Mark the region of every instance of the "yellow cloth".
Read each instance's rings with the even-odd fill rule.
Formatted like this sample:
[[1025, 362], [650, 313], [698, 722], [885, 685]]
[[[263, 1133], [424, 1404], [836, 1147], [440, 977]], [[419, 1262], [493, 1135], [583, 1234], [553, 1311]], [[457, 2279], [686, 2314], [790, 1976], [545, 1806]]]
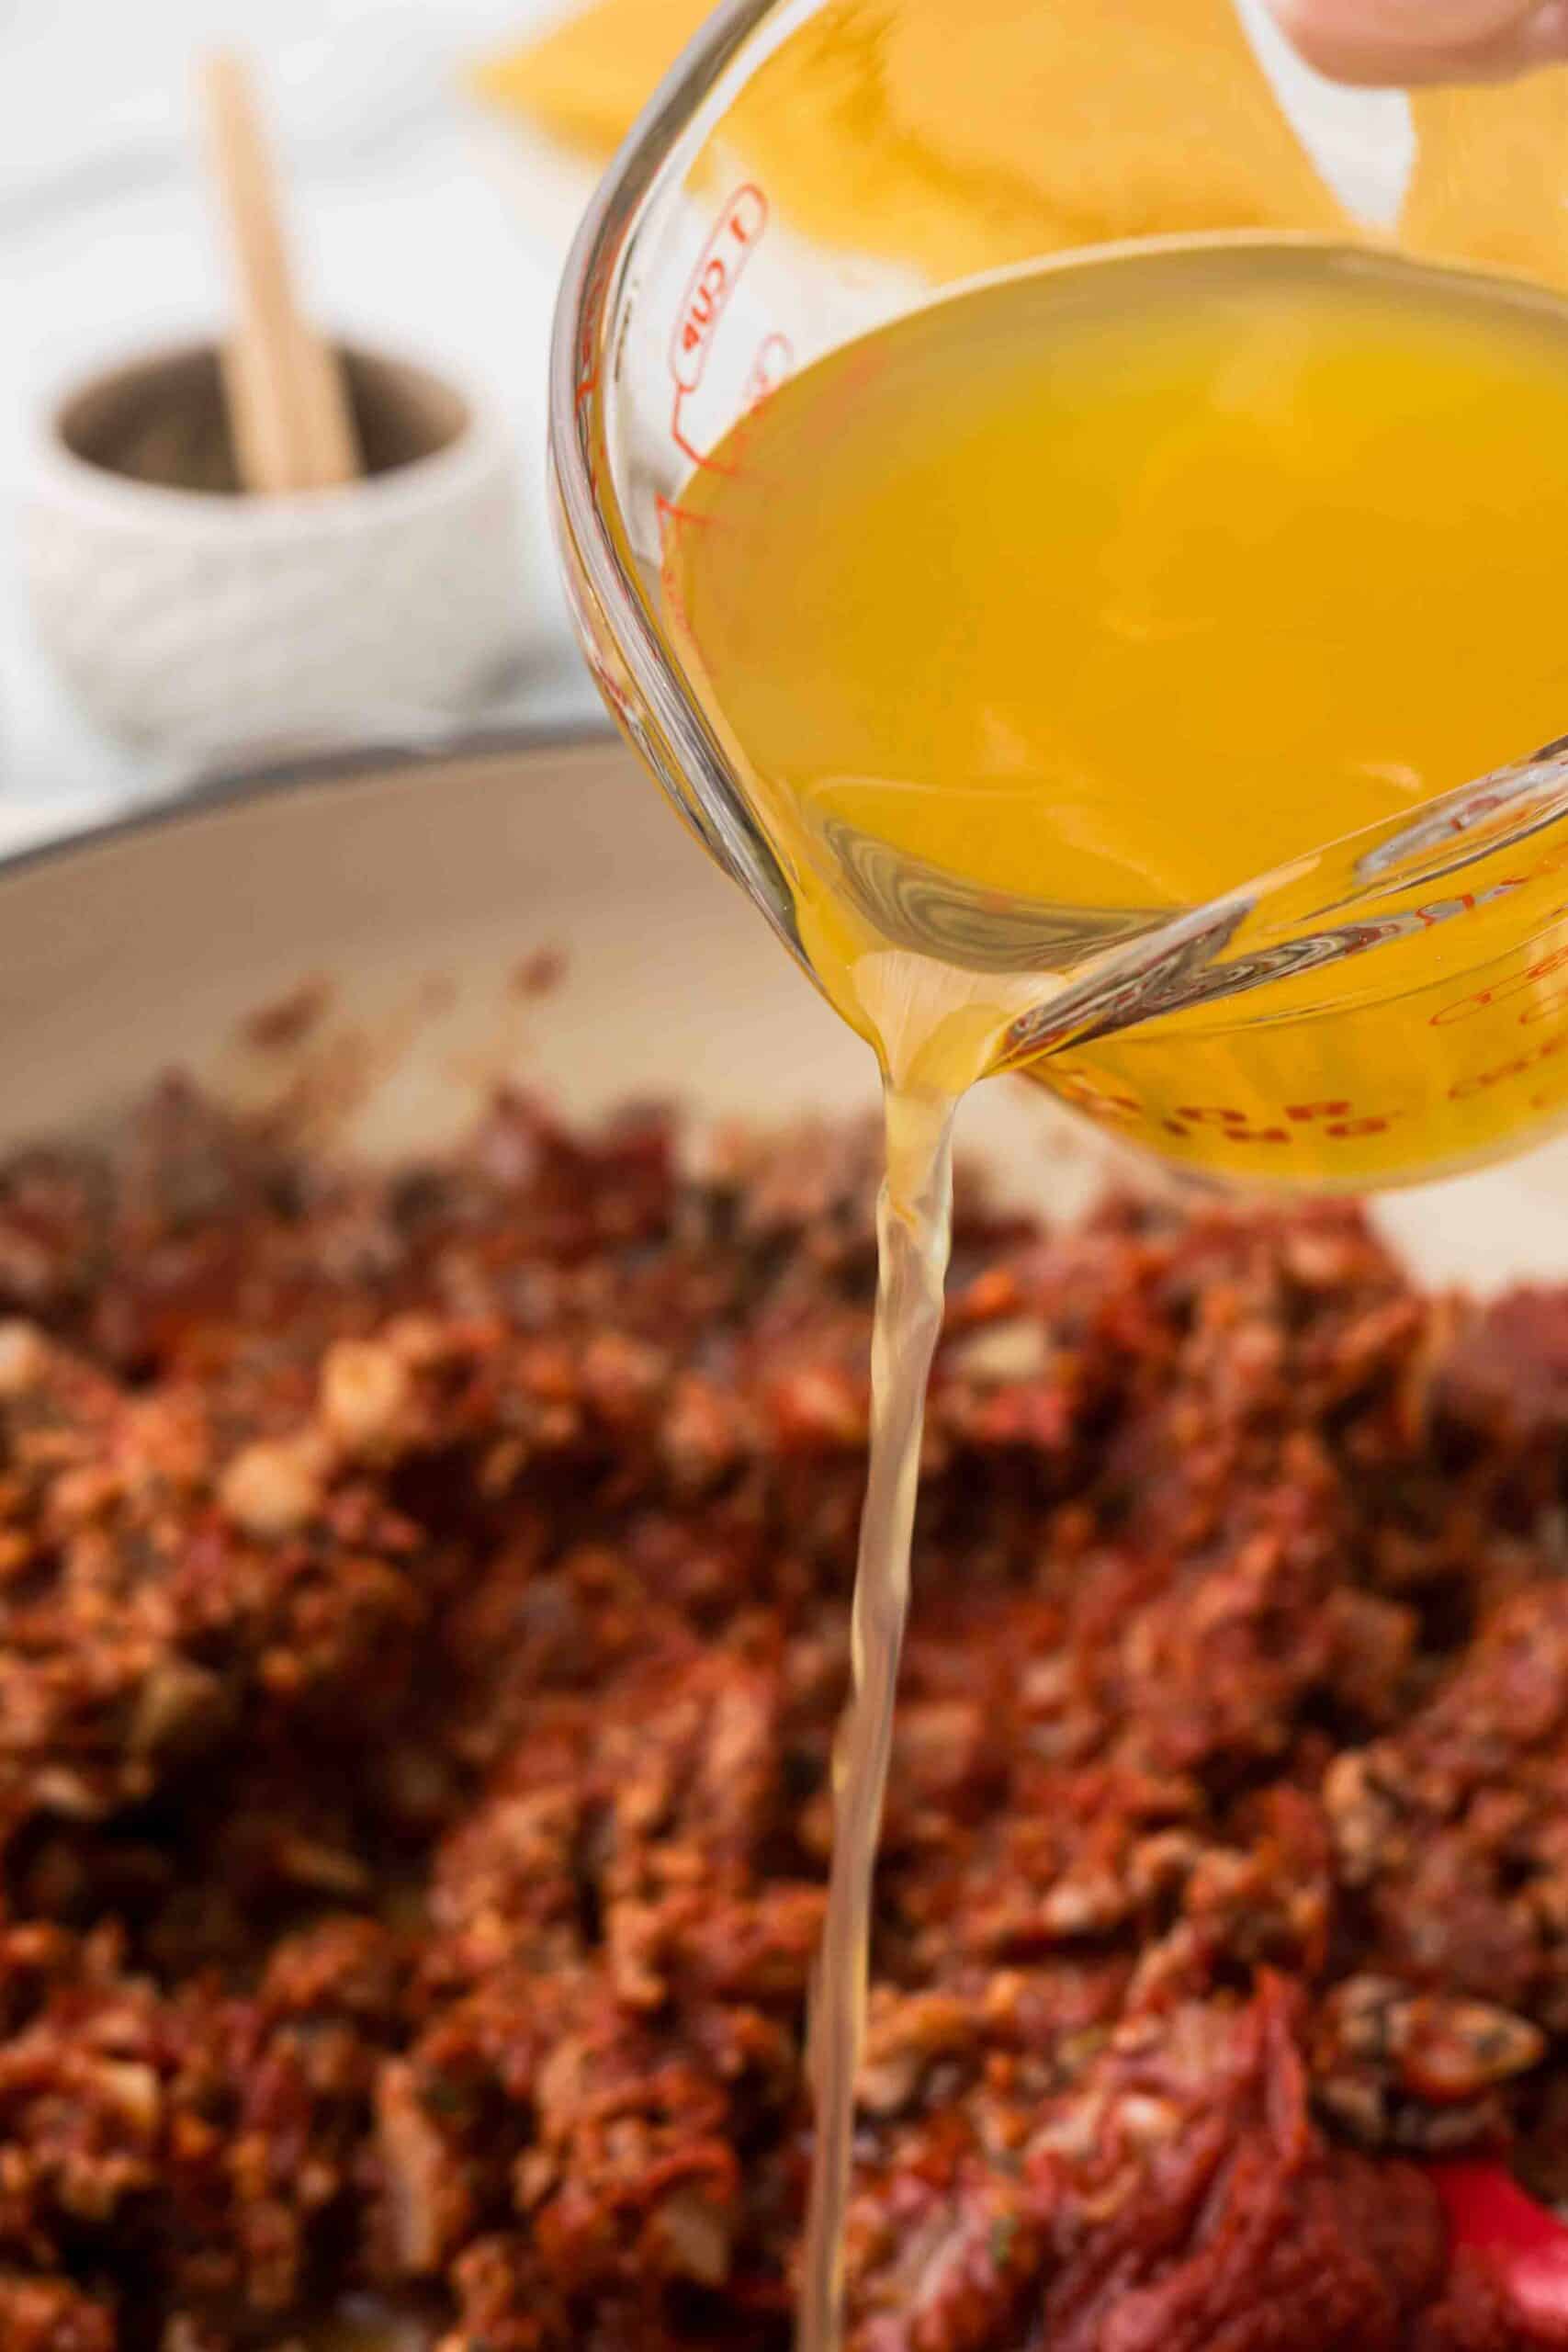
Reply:
[[711, 0], [592, 0], [592, 4], [531, 43], [482, 62], [473, 77], [479, 96], [537, 123], [569, 143], [606, 157], [619, 143], [660, 79], [711, 13]]
[[1568, 70], [1554, 69], [1509, 84], [1420, 92], [1411, 100], [1418, 138], [1417, 160], [1401, 222], [1401, 237], [1416, 252], [1440, 257], [1459, 257], [1479, 265], [1568, 287]]
[[[760, 70], [725, 129], [726, 141], [795, 228], [840, 248], [894, 254], [944, 279], [1085, 240], [1183, 228], [1286, 225], [1333, 232], [1340, 218], [1273, 101], [1225, 0], [833, 0]], [[608, 153], [707, 12], [699, 0], [595, 0], [539, 40], [481, 68], [480, 94], [580, 147]]]
[[[938, 283], [1059, 248], [1125, 236], [1256, 227], [1336, 233], [1349, 226], [1290, 129], [1242, 35], [1231, 0], [830, 0], [756, 74], [722, 130], [728, 157], [764, 185], [776, 212], [825, 245], [911, 262]], [[1420, 94], [1414, 102], [1421, 145], [1402, 233], [1416, 251], [1469, 258], [1568, 283], [1568, 70], [1498, 88]], [[594, 0], [542, 38], [481, 67], [477, 85], [485, 97], [597, 156], [609, 153], [708, 12], [705, 0]]]

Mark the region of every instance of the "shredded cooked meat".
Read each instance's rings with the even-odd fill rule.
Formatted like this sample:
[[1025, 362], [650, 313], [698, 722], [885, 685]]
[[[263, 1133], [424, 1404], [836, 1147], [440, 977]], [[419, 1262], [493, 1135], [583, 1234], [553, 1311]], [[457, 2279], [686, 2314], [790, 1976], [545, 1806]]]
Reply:
[[[846, 1605], [865, 1452], [874, 1143], [866, 1132], [728, 1140], [688, 1167], [667, 1119], [631, 1114], [589, 1136], [508, 1100], [454, 1159], [380, 1176], [315, 1163], [172, 1086], [103, 1154], [39, 1150], [0, 1168], [0, 2341], [8, 2352], [231, 2352], [304, 2340], [321, 2314], [365, 2298], [452, 2352], [653, 2352], [676, 2346], [784, 2346], [809, 2141], [799, 2053], [829, 1835], [827, 1759], [846, 1678]], [[1454, 2250], [1430, 2159], [1496, 2158], [1543, 2199], [1568, 2193], [1568, 1295], [1524, 1293], [1487, 1309], [1419, 1295], [1352, 1209], [1189, 1211], [1123, 1200], [1061, 1236], [996, 1212], [974, 1180], [961, 1190], [957, 1252], [926, 1448], [914, 1614], [883, 1850], [848, 2267], [854, 2352], [1493, 2352], [1559, 2341], [1480, 2253]]]

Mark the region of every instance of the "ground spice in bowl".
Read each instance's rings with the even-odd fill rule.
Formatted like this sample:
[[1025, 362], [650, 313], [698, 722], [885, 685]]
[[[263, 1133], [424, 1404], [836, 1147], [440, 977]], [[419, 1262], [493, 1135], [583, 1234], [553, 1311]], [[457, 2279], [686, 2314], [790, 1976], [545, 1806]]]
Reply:
[[[238, 496], [240, 492], [216, 349], [201, 345], [132, 363], [93, 381], [62, 405], [58, 428], [67, 448], [88, 464], [132, 481], [213, 495]], [[358, 440], [369, 476], [387, 474], [436, 454], [461, 435], [468, 418], [463, 397], [435, 376], [410, 363], [345, 348], [341, 352]]]

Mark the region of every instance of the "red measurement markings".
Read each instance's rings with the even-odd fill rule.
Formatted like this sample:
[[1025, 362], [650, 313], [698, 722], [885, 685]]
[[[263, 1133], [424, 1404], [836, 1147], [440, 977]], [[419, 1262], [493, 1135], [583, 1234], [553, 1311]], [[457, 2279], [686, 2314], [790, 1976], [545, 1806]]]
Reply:
[[[1284, 1106], [1283, 1118], [1291, 1125], [1258, 1124], [1259, 1114], [1233, 1106], [1179, 1106], [1175, 1114], [1159, 1122], [1167, 1133], [1186, 1139], [1197, 1129], [1214, 1130], [1225, 1144], [1288, 1145], [1303, 1140], [1300, 1129], [1310, 1125], [1314, 1136], [1336, 1141], [1359, 1139], [1386, 1132], [1398, 1114], [1359, 1113], [1348, 1100]], [[1260, 1115], [1265, 1121], [1273, 1115], [1265, 1110]]]
[[[1195, 1126], [1214, 1126], [1225, 1143], [1300, 1143], [1303, 1125], [1336, 1143], [1350, 1143], [1360, 1136], [1379, 1136], [1393, 1125], [1400, 1113], [1359, 1109], [1344, 1100], [1326, 1103], [1287, 1103], [1283, 1111], [1289, 1126], [1258, 1126], [1257, 1110], [1238, 1110], [1224, 1103], [1180, 1103], [1174, 1118], [1163, 1123], [1172, 1136], [1190, 1135]], [[1261, 1117], [1273, 1117], [1266, 1109]]]
[[[1336, 1142], [1365, 1139], [1387, 1132], [1402, 1114], [1398, 1111], [1371, 1112], [1342, 1097], [1285, 1105], [1279, 1111], [1219, 1104], [1181, 1104], [1163, 1114], [1128, 1096], [1077, 1078], [1058, 1088], [1065, 1097], [1098, 1117], [1149, 1125], [1181, 1141], [1206, 1136], [1225, 1146], [1258, 1145], [1280, 1146], [1311, 1138]], [[1463, 1104], [1514, 1079], [1536, 1073], [1568, 1050], [1568, 1026], [1528, 1050], [1452, 1081], [1446, 1099]], [[1555, 1107], [1556, 1095], [1538, 1094], [1531, 1098], [1532, 1107]], [[1568, 995], [1557, 1009], [1568, 1009]]]
[[1285, 1106], [1285, 1119], [1299, 1125], [1314, 1124], [1315, 1132], [1334, 1140], [1356, 1139], [1385, 1132], [1400, 1114], [1396, 1111], [1379, 1114], [1358, 1111], [1352, 1102], [1344, 1099]]
[[794, 370], [794, 349], [787, 335], [776, 331], [765, 336], [760, 345], [742, 397], [745, 409], [750, 412], [763, 402]]
[[1054, 1072], [1051, 1081], [1055, 1091], [1064, 1098], [1095, 1117], [1135, 1122], [1146, 1119], [1148, 1114], [1134, 1097], [1111, 1092], [1089, 1080]]
[[1529, 1050], [1454, 1081], [1448, 1091], [1448, 1100], [1463, 1103], [1509, 1080], [1534, 1070], [1568, 1048], [1568, 1028]]
[[578, 411], [597, 390], [600, 379], [592, 329], [585, 325], [580, 336], [576, 358], [576, 374], [574, 406]]
[[734, 192], [723, 209], [692, 273], [671, 332], [669, 362], [674, 387], [670, 434], [682, 453], [700, 467], [714, 462], [692, 446], [682, 427], [682, 401], [699, 388], [724, 311], [766, 228], [770, 210], [764, 194], [754, 184], [745, 184]]
[[1299, 1130], [1311, 1126], [1314, 1136], [1336, 1141], [1359, 1139], [1385, 1132], [1399, 1114], [1362, 1112], [1348, 1098], [1287, 1104], [1279, 1112], [1230, 1105], [1178, 1105], [1171, 1114], [1157, 1114], [1129, 1095], [1077, 1077], [1056, 1082], [1062, 1095], [1098, 1118], [1151, 1125], [1183, 1141], [1202, 1131], [1214, 1135], [1226, 1145], [1288, 1145], [1304, 1140]]
[[575, 386], [574, 405], [578, 411], [599, 390], [600, 375], [597, 354], [597, 339], [604, 318], [609, 266], [603, 256], [596, 263], [583, 288], [581, 310], [581, 322], [575, 358]]
[[[1568, 964], [1568, 944], [1538, 958], [1523, 971], [1453, 1001], [1428, 1016], [1428, 1025], [1440, 1028], [1459, 1023], [1507, 1001], [1510, 998], [1532, 989], [1539, 981]], [[1568, 916], [1568, 906], [1558, 908], [1545, 919], [1548, 924]]]
[[658, 494], [655, 501], [660, 544], [660, 577], [667, 609], [690, 636], [690, 619], [676, 559], [676, 549], [682, 533], [692, 528], [713, 528], [713, 519]]
[[1517, 1016], [1517, 1025], [1527, 1027], [1534, 1026], [1544, 1021], [1558, 1019], [1568, 1013], [1568, 986], [1560, 986], [1531, 1001]]
[[1216, 1130], [1226, 1143], [1251, 1143], [1287, 1144], [1292, 1139], [1285, 1128], [1272, 1125], [1261, 1127], [1254, 1126], [1252, 1114], [1235, 1106], [1179, 1105], [1174, 1116], [1164, 1117], [1161, 1124], [1166, 1132], [1178, 1137], [1187, 1137], [1196, 1129]]

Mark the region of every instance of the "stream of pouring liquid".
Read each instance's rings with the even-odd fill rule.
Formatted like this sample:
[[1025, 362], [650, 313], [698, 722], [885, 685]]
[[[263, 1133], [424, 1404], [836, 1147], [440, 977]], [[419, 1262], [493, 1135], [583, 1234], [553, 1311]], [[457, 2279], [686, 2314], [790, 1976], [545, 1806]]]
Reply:
[[957, 1097], [889, 1088], [885, 1097], [886, 1170], [878, 1205], [879, 1281], [872, 1348], [872, 1421], [868, 1485], [862, 1520], [852, 1617], [852, 1696], [840, 1732], [834, 1764], [835, 1826], [828, 1905], [812, 2003], [808, 2060], [817, 2126], [798, 2312], [797, 2352], [834, 2352], [841, 2337], [843, 2227], [852, 2166], [855, 2086], [866, 2001], [873, 1883], [893, 1731], [897, 1683], [908, 1602], [910, 1550], [928, 1377], [941, 1329], [952, 1219], [952, 1134]]

